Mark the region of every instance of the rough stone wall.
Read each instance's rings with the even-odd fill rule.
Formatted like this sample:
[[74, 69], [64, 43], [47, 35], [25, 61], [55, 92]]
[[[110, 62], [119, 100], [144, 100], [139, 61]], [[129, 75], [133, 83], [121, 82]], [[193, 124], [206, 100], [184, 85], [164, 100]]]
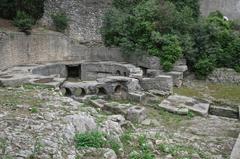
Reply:
[[240, 84], [240, 73], [237, 72], [233, 69], [227, 68], [219, 68], [217, 69], [216, 69], [208, 76], [208, 80], [214, 83], [227, 83]]
[[53, 27], [52, 22], [51, 15], [60, 11], [61, 11], [65, 12], [70, 20], [69, 25], [68, 32], [71, 38], [77, 39], [78, 40], [82, 43], [97, 43], [101, 42], [101, 37], [99, 33], [99, 27], [100, 29], [102, 23], [101, 19], [103, 14], [107, 7], [111, 5], [111, 0], [46, 0], [45, 3], [44, 11], [44, 15], [40, 22], [43, 26]]
[[33, 33], [28, 36], [23, 33], [15, 32], [0, 32], [0, 70], [10, 66], [30, 64], [40, 63], [59, 62], [67, 61], [70, 62], [95, 61], [123, 61], [121, 54], [118, 49], [112, 49], [101, 46], [89, 47], [83, 45], [77, 44], [70, 39], [66, 36], [62, 34], [53, 32], [43, 33]]
[[201, 13], [205, 16], [206, 16], [211, 12], [218, 10], [220, 11], [226, 16], [231, 19], [239, 19], [240, 17], [240, 1], [238, 0], [200, 0], [201, 9]]

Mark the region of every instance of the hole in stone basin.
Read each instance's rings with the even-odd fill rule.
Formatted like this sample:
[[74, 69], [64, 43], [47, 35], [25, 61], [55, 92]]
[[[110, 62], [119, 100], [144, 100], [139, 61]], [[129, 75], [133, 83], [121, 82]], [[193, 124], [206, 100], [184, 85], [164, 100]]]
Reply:
[[49, 83], [54, 81], [53, 78], [45, 78], [43, 79], [36, 80], [33, 82], [38, 83]]
[[194, 103], [192, 102], [186, 102], [185, 104], [188, 106], [194, 106]]
[[82, 97], [86, 95], [86, 92], [84, 88], [75, 88], [73, 91], [73, 95], [77, 97]]
[[116, 72], [117, 77], [118, 76], [122, 75], [121, 74], [121, 73], [118, 69]]
[[101, 95], [106, 95], [107, 93], [106, 89], [102, 87], [101, 87], [99, 88], [98, 89], [98, 93], [96, 94]]
[[69, 88], [65, 88], [65, 92], [66, 90], [65, 95], [66, 96], [71, 96], [72, 94], [71, 90]]
[[81, 65], [67, 65], [66, 68], [67, 66], [68, 78], [81, 78]]
[[127, 72], [125, 72], [123, 73], [126, 78], [127, 76]]
[[119, 85], [115, 87], [114, 92], [118, 94], [122, 92], [123, 91], [121, 86]]
[[133, 109], [137, 110], [141, 110], [143, 108], [139, 107], [136, 107]]

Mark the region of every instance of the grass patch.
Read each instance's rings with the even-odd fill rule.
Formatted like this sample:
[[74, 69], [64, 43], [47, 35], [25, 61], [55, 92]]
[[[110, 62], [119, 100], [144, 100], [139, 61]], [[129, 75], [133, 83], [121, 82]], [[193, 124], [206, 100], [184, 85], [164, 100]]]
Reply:
[[171, 154], [174, 158], [183, 159], [190, 159], [194, 156], [191, 155], [197, 154], [203, 159], [208, 159], [207, 155], [206, 155], [199, 150], [189, 146], [179, 145], [169, 144], [165, 144], [163, 143], [158, 145], [158, 149], [162, 152], [167, 155], [167, 154]]
[[204, 83], [198, 82], [196, 87], [188, 87], [174, 88], [174, 93], [185, 96], [192, 97], [196, 97], [201, 99], [206, 98], [202, 95], [205, 94], [205, 96], [213, 97], [217, 100], [228, 101], [235, 104], [239, 104], [240, 102], [240, 85], [232, 84], [222, 84]]
[[80, 133], [75, 135], [75, 141], [77, 150], [78, 149], [90, 147], [95, 148], [101, 148], [105, 145], [106, 141], [104, 140], [104, 136], [101, 132], [95, 131], [91, 131], [93, 132]]
[[91, 131], [93, 132], [80, 133], [75, 135], [75, 141], [76, 147], [77, 149], [88, 148], [109, 148], [113, 150], [117, 154], [121, 153], [120, 152], [121, 147], [119, 143], [114, 139], [110, 139], [106, 140], [106, 135], [98, 131]]
[[233, 102], [240, 103], [240, 85], [221, 84], [208, 84], [208, 87], [210, 91], [209, 91], [211, 96], [212, 96], [217, 99], [228, 100]]
[[159, 120], [163, 121], [163, 125], [164, 124], [167, 126], [171, 127], [175, 127], [179, 125], [182, 121], [184, 121], [192, 119], [195, 115], [194, 113], [190, 111], [188, 114], [189, 115], [180, 115], [171, 113], [166, 111], [162, 109], [152, 108], [147, 108], [148, 114], [148, 115], [150, 118]]
[[55, 87], [46, 85], [40, 84], [23, 84], [23, 88], [29, 90], [42, 89], [46, 89], [50, 90], [55, 89], [53, 88]]
[[39, 110], [35, 107], [32, 107], [31, 109], [31, 113], [37, 113], [38, 111]]
[[174, 93], [185, 96], [191, 97], [195, 97], [202, 98], [203, 97], [199, 90], [196, 88], [197, 89], [193, 88], [187, 87], [176, 88], [175, 86], [174, 91]]
[[24, 90], [14, 89], [10, 89], [2, 88], [4, 89], [0, 89], [0, 106], [2, 107], [13, 108], [17, 106], [18, 105], [30, 105], [32, 107], [37, 107], [41, 106], [41, 105], [44, 101], [36, 96], [34, 95], [37, 93], [32, 90]]
[[149, 146], [148, 141], [146, 137], [147, 136], [141, 135], [133, 137], [131, 134], [131, 132], [127, 131], [129, 132], [125, 132], [121, 137], [121, 142], [123, 143], [124, 147], [124, 151], [127, 156], [126, 157], [126, 158], [133, 159], [155, 159], [155, 155], [154, 154]]

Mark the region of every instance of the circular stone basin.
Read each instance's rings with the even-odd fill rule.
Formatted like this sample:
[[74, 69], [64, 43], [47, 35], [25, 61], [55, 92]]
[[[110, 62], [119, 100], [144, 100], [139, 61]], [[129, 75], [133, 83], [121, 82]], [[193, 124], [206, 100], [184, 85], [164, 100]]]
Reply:
[[45, 78], [43, 79], [36, 80], [33, 82], [38, 83], [47, 83], [54, 82], [53, 78]]

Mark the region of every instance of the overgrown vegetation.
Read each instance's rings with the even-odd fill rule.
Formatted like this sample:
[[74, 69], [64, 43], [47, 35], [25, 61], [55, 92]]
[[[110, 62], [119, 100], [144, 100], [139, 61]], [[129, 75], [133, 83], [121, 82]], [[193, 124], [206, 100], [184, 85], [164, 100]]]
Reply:
[[34, 23], [34, 21], [32, 17], [28, 15], [24, 12], [20, 11], [18, 11], [16, 17], [14, 19], [14, 25], [18, 27], [21, 30], [19, 31], [28, 32], [30, 29], [31, 31], [32, 26]]
[[18, 11], [20, 11], [24, 12], [35, 19], [36, 20], [42, 17], [44, 9], [44, 0], [1, 0], [0, 7], [0, 17], [3, 18], [10, 19], [14, 19], [16, 16]]
[[30, 33], [29, 32], [29, 31], [36, 22], [36, 21], [42, 17], [44, 10], [44, 0], [1, 0], [0, 7], [0, 17], [3, 18], [7, 19], [14, 20], [14, 25], [18, 27], [20, 30], [21, 31]]
[[240, 42], [239, 33], [233, 29], [236, 27], [232, 21], [225, 20], [223, 15], [219, 12], [211, 13], [208, 17], [204, 18], [199, 15], [199, 4], [198, 0], [185, 0], [181, 1], [175, 0], [170, 0], [166, 1], [160, 0], [113, 0], [113, 6], [105, 15], [101, 32], [106, 46], [116, 46], [121, 48], [123, 53], [130, 55], [151, 55], [159, 57], [165, 71], [170, 71], [177, 60], [183, 56], [187, 59], [189, 68], [196, 73], [198, 78], [204, 78], [213, 71], [215, 67], [226, 67], [233, 68], [238, 71], [240, 67]]
[[59, 12], [57, 13], [52, 15], [53, 22], [57, 31], [62, 32], [66, 31], [65, 30], [68, 26], [68, 22], [69, 20], [64, 12]]
[[76, 148], [78, 148], [78, 149], [90, 147], [95, 148], [101, 148], [105, 145], [106, 141], [105, 142], [103, 133], [96, 131], [91, 131], [93, 132], [80, 133], [75, 135], [75, 138]]

